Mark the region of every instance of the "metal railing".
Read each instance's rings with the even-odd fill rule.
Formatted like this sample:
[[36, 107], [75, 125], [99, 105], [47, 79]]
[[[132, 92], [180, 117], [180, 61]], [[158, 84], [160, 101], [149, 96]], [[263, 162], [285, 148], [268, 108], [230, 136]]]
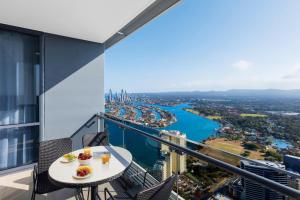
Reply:
[[[189, 139], [185, 139], [188, 144], [192, 144], [196, 146], [202, 147], [206, 147], [210, 149], [214, 150], [230, 155], [239, 159], [248, 161], [257, 165], [266, 167], [267, 168], [271, 169], [277, 172], [286, 174], [294, 178], [300, 179], [300, 174], [280, 168], [275, 167], [270, 165], [266, 165], [265, 163], [257, 161], [257, 160], [250, 159], [241, 155], [230, 152], [225, 150], [219, 149], [203, 143], [197, 142]], [[106, 116], [112, 119], [116, 119], [119, 121], [127, 122], [133, 124], [134, 124], [145, 127], [158, 135], [160, 134], [160, 130], [149, 127], [144, 126], [140, 124], [136, 124], [135, 122], [118, 117], [108, 114], [105, 113], [105, 117]], [[172, 136], [171, 134], [165, 133], [163, 134], [166, 135]]]
[[[95, 114], [90, 118], [73, 133], [70, 137], [72, 139], [73, 145], [73, 150], [82, 148], [81, 140], [84, 134], [95, 133], [102, 128], [99, 127], [101, 123], [100, 120], [101, 117], [99, 115]], [[135, 172], [138, 174], [147, 172], [147, 187], [150, 187], [159, 184], [161, 180], [158, 180], [157, 177], [152, 176], [151, 171], [152, 170], [144, 167], [146, 166], [142, 166], [137, 163], [137, 162], [133, 161], [131, 167], [134, 168]], [[176, 191], [172, 191], [169, 200], [184, 200]], [[136, 176], [134, 181], [137, 185], [143, 182], [143, 176]], [[125, 137], [125, 130], [123, 128], [122, 134], [123, 142], [121, 145], [124, 149], [125, 147], [124, 141]]]
[[[232, 165], [199, 152], [173, 143], [163, 139], [160, 137], [134, 127], [128, 124], [124, 123], [124, 120], [121, 121], [115, 117], [102, 113], [97, 116], [101, 119], [109, 121], [114, 123], [123, 128], [134, 131], [138, 134], [157, 142], [168, 146], [174, 150], [180, 153], [184, 153], [188, 155], [207, 162], [227, 171], [240, 176], [253, 182], [257, 183], [257, 184], [274, 191], [292, 197], [296, 199], [300, 199], [300, 191], [290, 187], [281, 184], [266, 178], [253, 173]], [[286, 173], [285, 169], [283, 173]], [[246, 159], [251, 161], [251, 159]]]

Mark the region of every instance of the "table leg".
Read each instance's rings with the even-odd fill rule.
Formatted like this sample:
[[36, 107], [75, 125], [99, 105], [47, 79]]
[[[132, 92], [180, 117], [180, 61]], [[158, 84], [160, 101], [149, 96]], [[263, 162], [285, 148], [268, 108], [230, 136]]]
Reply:
[[98, 195], [98, 186], [92, 186], [91, 189], [91, 200], [98, 200], [96, 199], [101, 200], [99, 196]]

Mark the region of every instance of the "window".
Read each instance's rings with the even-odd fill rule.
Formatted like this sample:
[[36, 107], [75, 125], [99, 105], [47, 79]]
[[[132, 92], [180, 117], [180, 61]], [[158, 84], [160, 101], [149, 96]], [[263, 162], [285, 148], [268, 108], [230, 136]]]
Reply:
[[38, 99], [39, 93], [39, 38], [35, 36], [0, 29], [0, 170], [21, 166], [36, 161], [37, 157], [37, 146], [39, 139], [39, 129], [38, 125], [39, 119], [39, 103]]

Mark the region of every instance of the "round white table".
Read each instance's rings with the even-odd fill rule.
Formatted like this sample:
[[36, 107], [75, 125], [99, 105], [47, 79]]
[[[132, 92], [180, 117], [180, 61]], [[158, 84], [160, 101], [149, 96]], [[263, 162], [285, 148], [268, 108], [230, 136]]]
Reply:
[[[54, 184], [60, 187], [70, 188], [74, 188], [91, 187], [91, 196], [92, 200], [96, 199], [97, 195], [97, 187], [98, 185], [115, 179], [121, 176], [127, 167], [131, 164], [132, 160], [132, 156], [130, 152], [124, 148], [111, 146], [96, 146], [91, 148], [92, 153], [97, 152], [110, 152], [111, 156], [108, 164], [102, 164], [101, 158], [92, 158], [89, 165], [92, 167], [93, 171], [90, 177], [83, 179], [78, 179], [72, 178], [75, 172], [79, 165], [78, 159], [70, 163], [62, 163], [59, 158], [54, 162], [51, 165], [48, 172], [50, 181]], [[83, 149], [71, 152], [77, 156], [78, 154], [83, 152]]]

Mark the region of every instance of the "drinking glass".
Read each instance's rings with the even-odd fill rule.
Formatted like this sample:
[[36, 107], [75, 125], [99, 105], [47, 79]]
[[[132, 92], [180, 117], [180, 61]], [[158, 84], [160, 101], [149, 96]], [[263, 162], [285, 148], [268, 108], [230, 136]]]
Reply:
[[109, 162], [110, 158], [110, 155], [106, 153], [105, 152], [102, 156], [102, 164], [110, 163]]
[[84, 154], [89, 155], [91, 155], [91, 148], [90, 147], [86, 147], [83, 149], [84, 153]]

